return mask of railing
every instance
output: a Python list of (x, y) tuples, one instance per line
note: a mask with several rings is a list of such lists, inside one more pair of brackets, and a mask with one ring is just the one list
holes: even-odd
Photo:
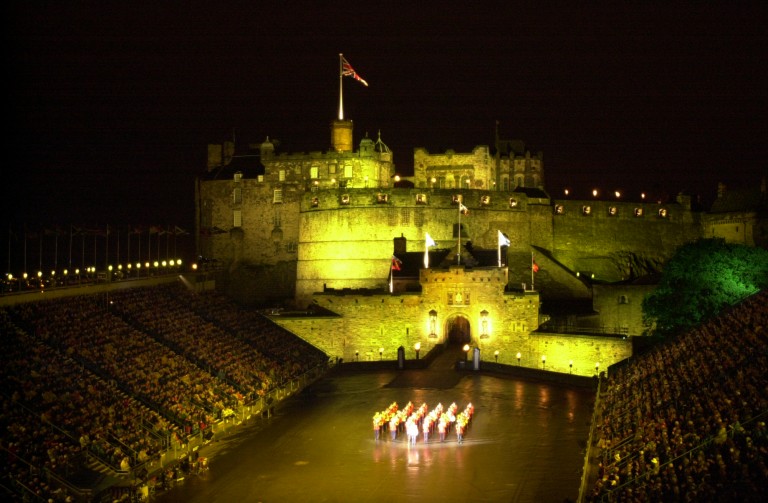
[(546, 322), (539, 327), (538, 331), (543, 332), (566, 334), (608, 335), (629, 336), (629, 328), (625, 326), (614, 327), (598, 326), (592, 326), (576, 325), (568, 323)]

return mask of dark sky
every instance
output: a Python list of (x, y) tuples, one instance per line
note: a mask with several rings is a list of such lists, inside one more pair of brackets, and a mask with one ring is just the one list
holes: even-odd
[(205, 171), (206, 145), (235, 137), (240, 147), (267, 137), (280, 139), (282, 151), (326, 150), (330, 143), (329, 125), (338, 107), (338, 53), (342, 51), (370, 88), (344, 78), (345, 118), (355, 120), (355, 144), (366, 133), (381, 136), (394, 152), (399, 172), (411, 171), (413, 148), (463, 151), (492, 142), (497, 119), (504, 138), (522, 138), (533, 151), (543, 150), (548, 190), (559, 197), (563, 187), (621, 189), (628, 193), (685, 191), (712, 199), (718, 180), (733, 184), (757, 184), (768, 158), (768, 11), (763, 2), (696, 2), (667, 6), (667, 2), (609, 3), (585, 7), (574, 1), (522, 7), (510, 3), (440, 2), (221, 2), (46, 2), (33, 0), (5, 6), (5, 74), (9, 84), (3, 167), (3, 210), (13, 223), (170, 223), (193, 226), (194, 176)]

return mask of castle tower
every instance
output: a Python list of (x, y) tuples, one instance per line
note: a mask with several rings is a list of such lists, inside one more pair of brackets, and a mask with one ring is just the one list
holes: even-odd
[(334, 120), (331, 126), (331, 140), (332, 148), (337, 152), (353, 152), (353, 122), (349, 120)]

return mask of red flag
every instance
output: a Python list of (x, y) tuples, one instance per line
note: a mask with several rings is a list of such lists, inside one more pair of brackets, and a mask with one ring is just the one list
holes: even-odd
[(534, 258), (532, 256), (532, 269), (534, 273), (540, 272), (539, 271), (539, 267)]
[(342, 75), (351, 77), (360, 82), (364, 85), (368, 86), (367, 82), (357, 74), (357, 73), (343, 56), (341, 56), (342, 64)]
[(391, 266), (391, 270), (396, 271), (400, 271), (401, 267), (402, 261), (397, 258), (397, 257), (393, 255), (392, 257)]

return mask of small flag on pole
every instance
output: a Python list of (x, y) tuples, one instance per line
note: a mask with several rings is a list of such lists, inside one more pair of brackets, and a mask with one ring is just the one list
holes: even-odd
[(357, 73), (346, 59), (342, 55), (342, 75), (354, 78), (356, 80), (366, 86), (369, 84), (361, 77)]
[(535, 273), (539, 272), (539, 267), (537, 263), (536, 264), (535, 259), (532, 255), (532, 271)]
[(424, 267), (428, 269), (429, 267), (429, 248), (431, 247), (435, 247), (436, 243), (427, 232), (426, 234), (426, 242), (424, 258)]
[(469, 213), (469, 209), (461, 202), (459, 202), (459, 210), (462, 215), (468, 215)]
[(510, 240), (498, 229), (498, 238), (497, 257), (498, 267), (502, 267), (502, 263), (501, 246), (510, 246)]
[(510, 246), (510, 241), (499, 229), (498, 234), (498, 245), (499, 247), (506, 246)]
[(391, 262), (391, 270), (394, 271), (400, 271), (401, 269), (402, 261), (395, 256), (393, 254)]

